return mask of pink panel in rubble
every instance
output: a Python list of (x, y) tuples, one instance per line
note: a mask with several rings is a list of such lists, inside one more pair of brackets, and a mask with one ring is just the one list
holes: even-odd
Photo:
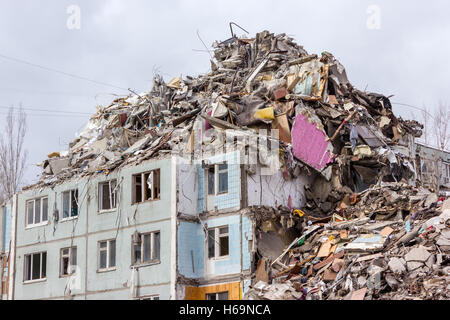
[(326, 141), (327, 136), (324, 132), (316, 128), (316, 124), (308, 122), (308, 118), (302, 114), (298, 114), (295, 120), (292, 130), (292, 136), (293, 152), (296, 157), (306, 163), (319, 170), (322, 170), (328, 163), (333, 162), (334, 158), (331, 155), (332, 146), (330, 142)]

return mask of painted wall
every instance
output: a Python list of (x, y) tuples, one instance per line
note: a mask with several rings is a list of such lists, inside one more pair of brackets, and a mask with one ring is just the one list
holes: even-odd
[(212, 293), (216, 293), (228, 291), (228, 300), (240, 300), (242, 296), (240, 291), (240, 282), (230, 282), (232, 283), (227, 283), (215, 285), (198, 287), (187, 286), (185, 289), (185, 300), (206, 300), (206, 294)]
[[(238, 151), (216, 155), (208, 158), (209, 164), (216, 164), (225, 161), (228, 163), (228, 192), (224, 194), (216, 195), (214, 199), (214, 205), (219, 211), (222, 210), (234, 209), (236, 210), (240, 209), (240, 170), (239, 159), (240, 153)], [(204, 170), (201, 165), (197, 165), (198, 183), (198, 213), (204, 212), (205, 208), (205, 177)]]
[(449, 188), (450, 186), (450, 178), (447, 174), (449, 170), (446, 166), (450, 167), (450, 152), (443, 152), (435, 148), (429, 147), (418, 143), (415, 145), (416, 151), (416, 155), (420, 158), (422, 167), (424, 163), (427, 168), (427, 172), (423, 172), (423, 167), (418, 168), (421, 175), (422, 180), (425, 184), (434, 183), (436, 182), (436, 173), (439, 168), (440, 170), (440, 185)]
[(261, 175), (261, 167), (258, 166), (255, 174), (247, 176), (248, 205), (251, 206), (256, 205), (256, 206), (260, 205), (276, 207), (280, 205), (287, 206), (289, 197), (290, 195), (294, 207), (302, 207), (306, 200), (304, 193), (304, 188), (305, 184), (310, 184), (313, 180), (313, 176), (309, 177), (305, 175), (301, 175), (295, 179), (289, 180), (284, 180), (281, 170), (272, 175)]
[(0, 251), (3, 252), (9, 252), (10, 243), (11, 239), (11, 235), (12, 213), (12, 206), (11, 202), (7, 202), (2, 208), (0, 225), (1, 238), (0, 241)]
[[(189, 278), (195, 278), (212, 279), (215, 277), (230, 274), (240, 273), (241, 271), (250, 270), (251, 258), (251, 241), (253, 240), (252, 225), (251, 220), (245, 216), (242, 217), (242, 233), (240, 233), (240, 214), (235, 214), (219, 217), (212, 217), (204, 221), (206, 228), (211, 228), (225, 226), (229, 226), (229, 255), (225, 258), (207, 259), (207, 247), (206, 236), (203, 225), (199, 223), (180, 221), (178, 225), (178, 272), (182, 275)], [(242, 257), (241, 254), (241, 237), (242, 239)]]
[[(32, 190), (21, 193), (18, 197), (15, 299), (63, 298), (69, 278), (60, 278), (59, 269), (60, 249), (72, 245), (77, 246), (77, 257), (79, 277), (72, 282), (72, 293), (76, 295), (74, 299), (130, 299), (131, 271), (131, 236), (136, 231), (143, 233), (160, 230), (160, 263), (140, 267), (136, 274), (137, 295), (159, 294), (161, 299), (170, 299), (171, 243), (171, 212), (176, 209), (172, 205), (172, 174), (171, 158), (166, 159), (146, 161), (137, 166), (126, 167), (119, 171), (114, 171), (108, 176), (101, 174), (90, 178), (77, 181), (69, 181), (52, 189), (48, 188)], [(161, 199), (132, 205), (132, 175), (154, 169), (161, 169)], [(47, 250), (47, 280), (33, 283), (23, 283), (24, 275), (24, 254)], [(49, 197), (49, 220), (46, 225), (25, 229), (25, 206), (26, 200), (45, 195)], [(98, 183), (117, 178), (119, 185), (117, 208), (101, 214), (98, 210)], [(74, 219), (56, 222), (51, 215), (55, 208), (62, 213), (62, 191), (78, 188), (79, 196), (79, 216)], [(116, 267), (115, 271), (97, 272), (97, 250), (98, 241), (116, 238)]]
[[(197, 165), (190, 164), (182, 162), (177, 163), (177, 168), (178, 202), (177, 209), (179, 213), (193, 215), (197, 215), (198, 208), (199, 194), (199, 182), (198, 169)], [(203, 182), (201, 186), (203, 189)]]

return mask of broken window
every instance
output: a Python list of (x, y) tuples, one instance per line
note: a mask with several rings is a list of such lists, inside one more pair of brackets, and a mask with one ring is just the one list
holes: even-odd
[(160, 169), (151, 171), (137, 174), (133, 176), (133, 204), (143, 202), (149, 200), (154, 200), (160, 198)]
[(29, 254), (24, 257), (25, 262), (24, 265), (24, 281), (29, 281), (33, 280), (46, 279), (46, 252), (41, 252), (39, 253)]
[(100, 211), (104, 210), (108, 210), (116, 208), (116, 196), (117, 194), (116, 185), (117, 184), (116, 180), (112, 180), (100, 183), (99, 184), (99, 209)]
[(66, 191), (62, 193), (63, 203), (63, 219), (78, 216), (78, 190), (69, 190), (71, 191)]
[(76, 270), (77, 260), (77, 249), (76, 247), (72, 247), (70, 248), (65, 248), (61, 249), (60, 266), (60, 276), (64, 276), (73, 274)]
[(26, 225), (29, 226), (42, 223), (47, 221), (48, 219), (48, 198), (46, 197), (42, 197), (44, 198), (39, 198), (27, 201), (26, 206), (27, 217), (26, 221)]
[(229, 240), (228, 225), (223, 227), (219, 227), (213, 228), (208, 230), (208, 258), (218, 258), (228, 256), (229, 252)]
[(218, 164), (212, 165), (207, 168), (207, 187), (208, 195), (215, 195), (228, 192), (228, 166), (226, 162), (222, 164)]
[(159, 261), (160, 257), (160, 232), (154, 232), (143, 234), (135, 233), (132, 237), (133, 248), (132, 253), (132, 264), (135, 265), (146, 263), (155, 262)]
[(100, 241), (98, 244), (98, 248), (99, 252), (98, 257), (98, 269), (101, 271), (107, 270), (115, 268), (116, 262), (116, 241), (114, 240), (106, 240), (104, 241)]
[(228, 300), (228, 291), (223, 292), (213, 293), (206, 294), (206, 300)]

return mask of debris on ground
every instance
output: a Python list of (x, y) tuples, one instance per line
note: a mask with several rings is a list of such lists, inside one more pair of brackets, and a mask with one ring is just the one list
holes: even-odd
[[(413, 146), (414, 138), (421, 136), (423, 127), (420, 123), (394, 116), (389, 97), (356, 89), (349, 82), (344, 66), (330, 53), (310, 54), (285, 34), (274, 34), (264, 30), (252, 38), (233, 36), (226, 40), (213, 42), (214, 56), (209, 73), (197, 76), (177, 77), (166, 83), (161, 76), (155, 75), (151, 91), (116, 99), (108, 107), (99, 106), (85, 128), (69, 146), (69, 150), (51, 153), (41, 164), (43, 172), (39, 182), (26, 188), (49, 186), (91, 175), (110, 172), (118, 168), (185, 149), (193, 149), (182, 139), (189, 137), (192, 141), (195, 128), (256, 134), (262, 130), (278, 129), (280, 161), (284, 179), (288, 180), (306, 173), (316, 175), (313, 183), (305, 186), (305, 202), (302, 208), (294, 208), (287, 204), (276, 208), (256, 208), (258, 249), (253, 283), (245, 299), (293, 299), (297, 300), (340, 299), (354, 300), (371, 299), (450, 299), (449, 281), (450, 215), (449, 200), (439, 202), (435, 195), (417, 184)], [(282, 223), (276, 228), (272, 222), (282, 217)], [(288, 229), (292, 232), (279, 232)]]

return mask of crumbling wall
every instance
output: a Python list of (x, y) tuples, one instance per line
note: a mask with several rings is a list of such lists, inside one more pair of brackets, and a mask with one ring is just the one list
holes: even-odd
[[(194, 222), (180, 221), (178, 225), (178, 272), (183, 276), (189, 278), (198, 278), (211, 279), (215, 277), (231, 274), (238, 274), (244, 271), (250, 271), (252, 258), (252, 249), (253, 233), (251, 220), (246, 216), (242, 216), (242, 226), (241, 224), (240, 213), (223, 216), (211, 217), (199, 223)], [(228, 226), (229, 238), (229, 255), (223, 258), (209, 259), (206, 254), (207, 252), (206, 230), (209, 228), (219, 227), (220, 226)]]
[[(236, 210), (240, 209), (240, 171), (239, 158), (240, 154), (238, 150), (234, 152), (232, 152), (215, 155), (206, 159), (209, 164), (217, 164), (226, 161), (228, 164), (228, 192), (214, 196), (214, 206), (218, 211), (225, 210), (229, 211), (234, 209)], [(203, 165), (197, 165), (198, 179), (198, 213), (201, 213), (205, 211), (209, 211), (205, 206), (205, 177)]]
[(293, 207), (298, 208), (303, 207), (306, 200), (304, 190), (304, 186), (311, 183), (314, 176), (303, 174), (289, 180), (284, 180), (282, 171), (278, 171), (272, 175), (261, 175), (261, 168), (257, 166), (256, 173), (252, 175), (248, 174), (247, 177), (248, 201), (248, 206), (265, 206), (276, 207), (280, 205), (288, 206), (290, 197), (291, 199)]

